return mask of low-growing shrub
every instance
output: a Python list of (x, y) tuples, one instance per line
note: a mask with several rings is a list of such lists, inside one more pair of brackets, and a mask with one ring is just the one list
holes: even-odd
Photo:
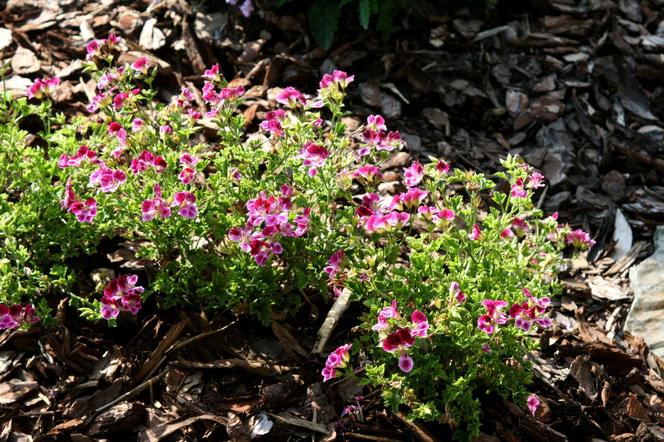
[[(544, 178), (515, 157), (508, 157), (494, 180), (474, 172), (451, 168), (447, 162), (433, 157), (425, 164), (416, 161), (404, 170), (403, 185), (389, 192), (380, 187), (384, 162), (404, 144), (398, 132), (388, 131), (382, 116), (372, 114), (358, 131), (348, 131), (343, 123), (345, 90), (354, 78), (339, 71), (324, 76), (313, 98), (289, 86), (274, 96), (279, 108), (265, 113), (258, 131), (250, 134), (240, 109), (245, 89), (220, 77), (217, 64), (205, 72), (201, 90), (184, 89), (167, 104), (158, 103), (152, 85), (158, 70), (147, 56), (120, 67), (113, 62), (121, 41), (114, 36), (88, 44), (86, 68), (97, 84), (86, 114), (68, 118), (52, 113), (48, 94), (59, 83), (52, 79), (37, 80), (27, 93), (34, 105), (19, 101), (17, 106), (42, 118), (45, 150), (20, 142), (26, 136), (9, 119), (0, 136), (16, 167), (3, 170), (9, 189), (3, 196), (3, 222), (14, 234), (2, 237), (1, 287), (24, 287), (8, 297), (3, 289), (0, 326), (10, 328), (36, 321), (35, 312), (19, 302), (36, 299), (52, 286), (72, 290), (70, 274), (62, 265), (65, 259), (94, 249), (104, 238), (120, 237), (137, 245), (137, 256), (151, 264), (143, 279), (130, 271), (99, 283), (97, 294), (69, 293), (72, 300), (89, 319), (115, 321), (120, 315), (137, 314), (145, 297), (158, 293), (162, 306), (248, 311), (267, 323), (274, 308), (295, 312), (305, 297), (322, 295), (332, 298), (345, 289), (366, 306), (362, 334), (329, 355), (322, 372), (325, 381), (362, 372), (365, 383), (381, 390), (387, 406), (408, 411), (409, 418), (446, 421), (458, 429), (459, 439), (479, 434), (480, 397), (492, 392), (537, 409), (538, 399), (525, 393), (530, 374), (524, 356), (537, 345), (532, 336), (553, 324), (546, 314), (550, 296), (559, 289), (556, 276), (563, 262), (562, 250), (572, 244), (582, 249), (592, 242), (586, 234), (559, 225), (555, 215), (546, 217), (530, 201)], [(43, 273), (20, 274), (16, 270), (26, 265)], [(193, 103), (205, 102), (203, 114)], [(28, 252), (34, 242), (38, 255)]]

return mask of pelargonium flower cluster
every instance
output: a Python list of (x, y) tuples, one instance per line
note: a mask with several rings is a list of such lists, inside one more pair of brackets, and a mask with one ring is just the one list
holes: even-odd
[(115, 47), (123, 40), (118, 36), (112, 33), (105, 39), (95, 39), (90, 41), (86, 46), (86, 60), (92, 60), (97, 57), (101, 56)]
[(69, 156), (63, 153), (60, 157), (58, 161), (58, 167), (62, 169), (69, 167), (79, 167), (85, 159), (91, 163), (96, 164), (100, 162), (97, 158), (97, 153), (85, 145), (81, 145), (74, 156)]
[(408, 353), (408, 349), (414, 345), (417, 338), (426, 338), (428, 335), (429, 325), (428, 320), (425, 314), (418, 310), (414, 310), (411, 315), (409, 324), (401, 318), (397, 308), (397, 301), (393, 300), (389, 306), (383, 308), (379, 313), (377, 318), (377, 322), (371, 329), (378, 332), (384, 352), (399, 354), (399, 367), (404, 373), (408, 373), (412, 370), (414, 363), (411, 357)]
[(97, 214), (97, 204), (95, 198), (89, 198), (83, 201), (79, 200), (74, 191), (71, 177), (69, 177), (66, 183), (64, 196), (61, 202), (61, 207), (67, 211), (73, 213), (79, 222), (86, 222), (91, 223)]
[(325, 164), (325, 162), (330, 155), (329, 151), (323, 147), (311, 142), (307, 142), (302, 148), (299, 155), (299, 158), (303, 159), (303, 165), (309, 168), (308, 175), (312, 177), (316, 176), (318, 171), (317, 169)]
[(141, 307), (141, 295), (144, 291), (143, 286), (136, 286), (138, 279), (137, 275), (134, 274), (130, 275), (122, 275), (110, 281), (104, 290), (101, 300), (101, 314), (103, 318), (108, 320), (117, 317), (120, 311), (129, 311), (133, 316), (137, 314)]
[(266, 112), (264, 120), (260, 124), (261, 129), (265, 130), (265, 131), (270, 133), (274, 137), (280, 137), (284, 135), (283, 127), (281, 122), (286, 118), (286, 112), (282, 109), (276, 109), (278, 110), (270, 111)]
[(52, 94), (55, 87), (60, 84), (60, 78), (56, 77), (45, 77), (41, 79), (35, 79), (32, 85), (27, 88), (26, 95), (29, 98), (35, 98), (40, 99), (45, 96), (49, 96)]
[(323, 381), (326, 382), (331, 379), (335, 378), (338, 374), (337, 369), (342, 369), (346, 367), (350, 359), (350, 349), (352, 348), (352, 344), (344, 344), (329, 354), (324, 367), (321, 373), (323, 377)]
[[(280, 255), (283, 251), (283, 247), (280, 241), (282, 237), (291, 238), (301, 237), (308, 232), (311, 208), (304, 208), (302, 213), (295, 215), (293, 211), (293, 204), (291, 200), (294, 191), (290, 186), (284, 185), (281, 188), (281, 195), (277, 197), (261, 192), (258, 197), (250, 200), (246, 204), (247, 212), (247, 224), (243, 227), (234, 227), (229, 230), (229, 239), (238, 243), (243, 251), (251, 254), (257, 264), (261, 266), (266, 264), (271, 255)], [(291, 215), (295, 216), (291, 223)]]
[(575, 230), (566, 235), (566, 243), (574, 246), (575, 248), (583, 250), (587, 249), (593, 246), (595, 242), (588, 233), (580, 229)]
[(0, 330), (8, 330), (16, 329), (24, 325), (28, 325), (38, 323), (40, 319), (37, 315), (35, 310), (31, 303), (23, 305), (19, 304), (8, 306), (6, 304), (0, 303)]
[(514, 320), (514, 326), (526, 332), (530, 330), (533, 324), (537, 325), (541, 328), (548, 328), (552, 326), (551, 318), (543, 317), (551, 300), (547, 297), (539, 298), (534, 297), (528, 288), (524, 288), (523, 292), (527, 299), (520, 303), (515, 303), (511, 306), (507, 315), (501, 311), (509, 304), (503, 300), (485, 300), (481, 302), (487, 312), (479, 317), (477, 323), (478, 328), (489, 335), (495, 333), (499, 325), (506, 325), (510, 320)]
[(380, 115), (368, 115), (365, 129), (362, 134), (362, 139), (363, 143), (358, 151), (358, 155), (361, 157), (368, 155), (372, 150), (385, 151), (391, 151), (396, 149), (400, 149), (405, 145), (398, 131), (387, 131), (384, 118)]

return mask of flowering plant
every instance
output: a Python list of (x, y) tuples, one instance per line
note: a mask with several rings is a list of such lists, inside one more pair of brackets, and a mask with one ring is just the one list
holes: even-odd
[[(555, 276), (563, 261), (562, 252), (567, 246), (588, 247), (592, 241), (587, 235), (558, 224), (556, 214), (546, 217), (531, 203), (532, 194), (543, 185), (543, 177), (515, 157), (508, 157), (494, 180), (476, 172), (454, 169), (444, 160), (415, 161), (403, 170), (403, 185), (388, 193), (380, 185), (386, 160), (405, 145), (397, 131), (389, 131), (382, 116), (371, 114), (357, 131), (348, 131), (343, 123), (345, 90), (355, 78), (339, 70), (324, 76), (314, 97), (287, 86), (274, 97), (279, 108), (264, 113), (255, 133), (247, 134), (247, 123), (240, 109), (245, 91), (241, 84), (225, 81), (217, 64), (204, 72), (199, 91), (185, 86), (166, 104), (157, 102), (153, 85), (158, 68), (147, 56), (124, 65), (115, 65), (115, 55), (122, 42), (117, 36), (88, 43), (86, 67), (96, 84), (86, 114), (68, 118), (52, 113), (49, 96), (59, 84), (51, 79), (36, 81), (31, 90), (31, 111), (42, 118), (50, 161), (36, 156), (42, 218), (59, 226), (35, 237), (60, 241), (57, 260), (92, 252), (105, 239), (119, 238), (134, 245), (136, 256), (145, 266), (134, 274), (120, 269), (117, 275), (99, 281), (94, 294), (73, 289), (68, 272), (55, 266), (56, 259), (41, 264), (41, 268), (61, 275), (62, 287), (86, 317), (113, 322), (124, 316), (139, 314), (146, 297), (155, 293), (159, 304), (250, 312), (268, 323), (273, 307), (294, 311), (308, 293), (336, 296), (345, 289), (366, 306), (362, 336), (330, 353), (322, 370), (323, 380), (352, 375), (363, 362), (365, 384), (381, 389), (385, 402), (393, 408), (408, 407), (411, 418), (444, 420), (457, 428), (459, 437), (478, 435), (481, 395), (489, 391), (526, 403), (529, 374), (524, 357), (536, 345), (532, 337), (553, 325), (547, 314), (551, 296), (560, 288)], [(3, 325), (34, 321), (35, 313), (14, 299), (0, 310)], [(34, 209), (26, 191), (18, 201)], [(500, 180), (508, 185), (503, 192), (494, 182)]]

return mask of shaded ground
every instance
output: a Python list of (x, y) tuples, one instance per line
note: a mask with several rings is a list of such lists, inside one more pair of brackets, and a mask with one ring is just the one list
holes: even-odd
[[(153, 3), (118, 1), (49, 2), (11, 0), (0, 14), (4, 27), (12, 30), (8, 42), (0, 41), (3, 60), (12, 60), (8, 87), (23, 90), (29, 78), (54, 73), (66, 80), (56, 101), (65, 112), (84, 111), (86, 85), (79, 81), (85, 41), (115, 31), (127, 39), (129, 60), (144, 52), (162, 60), (163, 73), (158, 80), (164, 99), (184, 85), (202, 86), (198, 75), (215, 61), (222, 65), (226, 76), (249, 86), (246, 116), (251, 121), (275, 104), (268, 100), (270, 88), (288, 85), (314, 91), (322, 71), (338, 68), (356, 74), (356, 85), (350, 89), (351, 111), (360, 117), (380, 111), (405, 136), (409, 149), (392, 160), (394, 180), (410, 156), (440, 155), (460, 166), (491, 172), (506, 153), (518, 153), (545, 174), (550, 185), (540, 201), (546, 212), (559, 211), (562, 219), (592, 232), (597, 242), (586, 260), (577, 260), (565, 275), (565, 293), (556, 303), (557, 329), (542, 338), (542, 351), (532, 357), (536, 375), (535, 390), (545, 402), (536, 420), (514, 404), (487, 397), (482, 440), (658, 440), (664, 438), (663, 362), (649, 353), (641, 340), (620, 332), (632, 298), (627, 281), (627, 269), (651, 252), (649, 242), (654, 226), (664, 218), (664, 128), (664, 8), (658, 1), (539, 1), (488, 9), (417, 3), (399, 20), (400, 30), (388, 40), (349, 27), (330, 52), (315, 47), (308, 35), (304, 16), (262, 12), (247, 21), (220, 1), (206, 3), (199, 11), (182, 0)], [(397, 415), (383, 409), (377, 395), (348, 382), (322, 386), (319, 373), (323, 359), (310, 350), (330, 304), (308, 305), (300, 318), (289, 320), (276, 314), (271, 328), (229, 314), (216, 317), (146, 309), (136, 321), (125, 317), (116, 330), (87, 323), (61, 301), (56, 329), (0, 335), (0, 440), (245, 440), (268, 419), (276, 424), (264, 440), (396, 440), (448, 440), (448, 425), (408, 425)], [(97, 267), (131, 266), (132, 252), (110, 241), (95, 258), (79, 265), (83, 279)], [(626, 216), (635, 239), (628, 255), (614, 260), (614, 224), (618, 211)], [(354, 324), (352, 307), (330, 341), (346, 336)], [(363, 412), (339, 416), (348, 404), (359, 406)]]

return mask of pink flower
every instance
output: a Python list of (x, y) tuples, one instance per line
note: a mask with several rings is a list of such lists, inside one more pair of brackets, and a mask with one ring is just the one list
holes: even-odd
[(458, 304), (463, 304), (466, 300), (466, 296), (464, 292), (460, 289), (460, 286), (458, 282), (455, 281), (450, 284), (450, 288), (449, 291), (451, 295), (453, 295)]
[(416, 160), (410, 167), (404, 169), (405, 182), (408, 187), (414, 187), (418, 185), (422, 180), (424, 176), (424, 169), (422, 165)]
[(75, 155), (70, 157), (65, 154), (61, 155), (58, 161), (58, 167), (62, 169), (69, 167), (79, 167), (85, 159), (93, 163), (97, 163), (97, 155), (95, 151), (91, 150), (88, 146), (83, 145), (80, 146)]
[(389, 352), (395, 352), (395, 351), (411, 347), (415, 341), (415, 337), (411, 333), (410, 328), (398, 328), (397, 330), (391, 333), (383, 339), (381, 344), (384, 351)]
[(471, 240), (475, 241), (480, 239), (481, 235), (481, 232), (479, 226), (476, 224), (474, 224), (472, 228), (472, 229), (471, 233), (468, 234), (468, 238)]
[(100, 48), (100, 42), (97, 40), (91, 40), (86, 46), (86, 60), (90, 60), (92, 59), (97, 55)]
[(444, 219), (442, 220), (450, 221), (454, 220), (454, 219), (456, 215), (454, 211), (449, 209), (441, 209), (438, 214), (439, 218)]
[(527, 196), (527, 192), (524, 187), (524, 183), (522, 178), (517, 178), (516, 183), (511, 186), (511, 196), (514, 198), (526, 198)]
[(504, 239), (507, 239), (515, 237), (515, 235), (511, 228), (507, 227), (500, 233), (500, 237)]
[(545, 177), (541, 174), (537, 172), (533, 172), (529, 177), (528, 187), (532, 189), (536, 189), (541, 187), (545, 187), (543, 181)]
[(567, 235), (566, 240), (567, 244), (572, 244), (576, 248), (582, 250), (588, 249), (593, 246), (595, 242), (588, 233), (580, 229), (578, 229), (571, 232)]
[(147, 56), (143, 56), (138, 59), (131, 64), (131, 68), (135, 71), (140, 72), (144, 74), (148, 72), (147, 71), (149, 67), (149, 61)]
[(347, 72), (336, 70), (331, 74), (324, 74), (319, 84), (320, 89), (327, 89), (333, 86), (337, 86), (343, 90), (352, 82), (354, 81), (354, 75), (348, 76)]
[(285, 112), (282, 108), (274, 111), (270, 111), (265, 114), (265, 120), (261, 122), (260, 127), (264, 130), (268, 132), (275, 137), (280, 137), (284, 134), (283, 129), (281, 122), (285, 117)]
[(196, 198), (194, 194), (190, 192), (184, 191), (174, 193), (172, 206), (177, 206), (179, 215), (185, 218), (191, 219), (195, 219), (197, 217), (198, 211), (196, 203)]
[(245, 91), (244, 87), (240, 85), (235, 87), (228, 87), (222, 88), (219, 94), (220, 99), (223, 101), (231, 100), (235, 100), (239, 98), (243, 95)]
[(295, 107), (299, 104), (304, 105), (308, 102), (305, 96), (295, 88), (289, 86), (281, 91), (276, 97), (276, 101), (280, 103), (291, 107)]
[(107, 193), (111, 193), (117, 190), (121, 184), (126, 181), (126, 175), (122, 170), (109, 168), (102, 163), (97, 170), (94, 171), (90, 176), (90, 184), (100, 187), (102, 192)]
[(372, 330), (377, 331), (383, 330), (389, 327), (387, 320), (389, 318), (397, 318), (399, 315), (397, 309), (397, 301), (393, 299), (389, 307), (384, 307), (378, 314), (377, 322), (372, 328)]
[(317, 168), (323, 166), (330, 154), (328, 150), (321, 146), (317, 145), (312, 142), (307, 142), (300, 151), (299, 158), (303, 159), (303, 165), (309, 167), (308, 174), (312, 177), (317, 174)]
[(140, 118), (134, 118), (132, 121), (132, 130), (135, 132), (139, 131), (142, 127), (144, 123), (144, 121)]
[(179, 172), (178, 178), (182, 183), (186, 185), (190, 184), (193, 180), (195, 176), (195, 169), (194, 169), (190, 167), (184, 167), (180, 173)]
[(380, 115), (369, 115), (367, 118), (367, 127), (371, 130), (377, 132), (388, 130), (387, 129), (384, 118)]
[(159, 131), (160, 135), (164, 135), (164, 136), (168, 135), (172, 133), (172, 129), (170, 125), (162, 125), (159, 127)]
[(449, 172), (450, 168), (450, 164), (442, 160), (440, 160), (436, 163), (435, 167), (436, 171), (440, 174), (446, 174)]
[(45, 77), (42, 79), (35, 79), (32, 85), (27, 88), (26, 95), (29, 98), (36, 98), (40, 99), (44, 96), (50, 96), (54, 88), (60, 83), (60, 79), (57, 77), (48, 78), (50, 77)]
[(353, 173), (353, 177), (357, 179), (366, 185), (375, 183), (378, 180), (382, 179), (383, 175), (378, 167), (368, 164), (361, 167)]
[(511, 223), (511, 227), (516, 231), (515, 233), (520, 236), (521, 235), (529, 229), (528, 223), (526, 222), (524, 218), (518, 217), (516, 217)]
[(135, 316), (141, 308), (141, 299), (140, 295), (144, 292), (143, 286), (136, 286), (138, 279), (138, 275), (121, 275), (108, 283), (104, 290), (101, 300), (101, 305), (100, 312), (103, 318), (109, 319), (117, 317), (121, 309), (124, 311), (128, 311)]
[(112, 47), (119, 44), (122, 40), (122, 38), (117, 35), (113, 33), (112, 33), (107, 37), (106, 42), (109, 46), (110, 47)]
[(427, 336), (427, 333), (429, 328), (429, 324), (426, 315), (418, 310), (414, 310), (411, 315), (411, 320), (413, 324), (413, 330), (412, 334), (417, 337), (423, 338)]
[(479, 317), (477, 324), (478, 328), (489, 335), (494, 333), (496, 325), (503, 325), (508, 321), (507, 316), (500, 311), (507, 305), (507, 302), (500, 300), (492, 300), (488, 299), (481, 302), (486, 309), (488, 313)]
[(536, 412), (540, 406), (541, 405), (540, 401), (536, 395), (535, 394), (531, 394), (527, 399), (527, 405), (533, 417), (535, 417)]
[(90, 198), (84, 201), (76, 201), (69, 206), (69, 210), (74, 214), (79, 222), (85, 222), (92, 223), (93, 219), (97, 214), (97, 204), (95, 198)]
[(155, 198), (146, 200), (144, 200), (141, 207), (142, 213), (142, 221), (146, 222), (154, 219), (158, 214), (163, 219), (169, 217), (171, 214), (171, 210), (168, 204), (163, 199), (161, 189), (159, 184), (155, 184), (154, 187)]
[(20, 305), (22, 304), (15, 304), (10, 307), (0, 303), (0, 330), (4, 330), (6, 329), (10, 330), (18, 328), (26, 324), (33, 324), (38, 323), (40, 319), (36, 314), (34, 307), (30, 304)]
[(414, 363), (412, 359), (406, 352), (402, 352), (399, 358), (399, 364), (398, 362), (399, 367), (404, 373), (408, 373), (413, 369)]
[(210, 68), (205, 70), (203, 75), (202, 76), (204, 79), (208, 80), (213, 81), (219, 78), (220, 67), (219, 64), (215, 64), (210, 67)]
[(325, 267), (324, 271), (328, 274), (328, 278), (332, 279), (336, 276), (339, 271), (341, 265), (345, 255), (343, 249), (339, 249), (331, 255), (328, 261), (328, 265)]

